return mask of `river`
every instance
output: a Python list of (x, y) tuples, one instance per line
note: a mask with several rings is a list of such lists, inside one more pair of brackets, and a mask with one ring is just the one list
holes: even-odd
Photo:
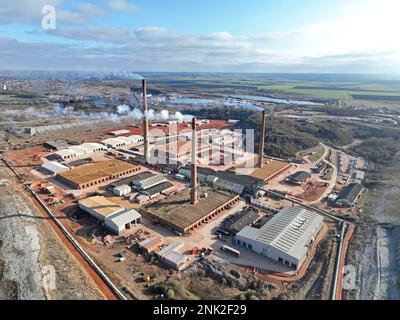
[(278, 104), (293, 105), (306, 105), (321, 106), (325, 104), (309, 101), (300, 100), (282, 99), (262, 96), (246, 95), (229, 95), (229, 97), (237, 99), (251, 100), (254, 101), (265, 102)]

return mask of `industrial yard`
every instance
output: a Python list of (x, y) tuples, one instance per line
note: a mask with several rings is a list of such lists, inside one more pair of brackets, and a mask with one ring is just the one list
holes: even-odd
[[(285, 312), (283, 301), (400, 300), (400, 47), (395, 39), (400, 28), (399, 0), (298, 1), (294, 0), (213, 1), (147, 0), (0, 0), (0, 304), (15, 300), (30, 301), (29, 308), (17, 308), (11, 303), (10, 315), (29, 310), (43, 300), (95, 300), (121, 302), (135, 314), (134, 307), (149, 318), (254, 318), (276, 306), (279, 313)], [(92, 318), (101, 308), (84, 308)], [(300, 310), (296, 304), (288, 317), (298, 316)]]
[[(25, 130), (30, 137), (30, 143), (23, 142), (23, 136), (10, 134), (8, 147), (3, 154), (4, 163), (21, 189), (25, 186), (27, 195), (38, 210), (50, 216), (61, 239), (68, 248), (73, 240), (79, 245), (78, 261), (105, 297), (129, 299), (162, 299), (157, 287), (173, 290), (178, 298), (187, 299), (204, 298), (211, 294), (206, 287), (223, 285), (213, 293), (216, 299), (255, 296), (259, 299), (290, 298), (294, 291), (287, 288), (301, 282), (307, 289), (305, 295), (315, 295), (315, 289), (310, 283), (316, 279), (307, 271), (311, 269), (325, 274), (323, 282), (324, 297), (329, 298), (341, 288), (332, 287), (335, 279), (334, 265), (344, 262), (344, 252), (339, 256), (337, 236), (348, 223), (342, 219), (357, 216), (356, 204), (364, 192), (363, 184), (369, 163), (323, 144), (301, 152), (296, 159), (269, 157), (264, 150), (268, 111), (258, 112), (261, 119), (259, 150), (253, 152), (246, 150), (242, 135), (234, 131), (237, 121), (180, 116), (172, 120), (149, 119), (145, 116), (138, 120), (120, 119), (125, 124), (99, 122), (84, 129), (74, 128), (72, 134), (65, 135), (71, 128), (43, 128), (39, 130)], [(143, 116), (147, 114), (147, 81), (142, 79), (142, 111)], [(249, 281), (264, 289), (257, 293), (248, 289)]]

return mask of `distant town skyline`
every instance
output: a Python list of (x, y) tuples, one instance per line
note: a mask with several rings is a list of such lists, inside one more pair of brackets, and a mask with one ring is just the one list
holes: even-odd
[[(20, 0), (16, 2), (0, 0), (0, 69), (6, 70), (127, 71), (135, 70), (143, 72), (230, 72), (337, 73), (400, 74), (400, 44), (397, 38), (397, 32), (400, 28), (400, 21), (397, 17), (400, 10), (400, 2), (395, 0), (337, 0), (330, 3), (317, 0), (285, 0), (281, 1), (255, 0), (216, 1), (166, 0), (99, 0)], [(42, 29), (42, 8), (47, 5), (55, 6), (56, 12), (56, 29)]]

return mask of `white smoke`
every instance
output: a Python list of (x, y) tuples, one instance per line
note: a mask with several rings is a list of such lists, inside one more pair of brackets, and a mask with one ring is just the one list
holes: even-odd
[[(144, 113), (140, 109), (136, 108), (131, 109), (130, 105), (119, 105), (116, 109), (116, 113), (99, 112), (89, 113), (82, 111), (76, 111), (71, 107), (64, 108), (61, 104), (54, 104), (54, 114), (57, 116), (68, 116), (88, 119), (95, 120), (102, 120), (102, 119), (115, 122), (119, 122), (123, 118), (128, 118), (138, 121), (144, 119)], [(184, 115), (178, 111), (174, 114), (170, 114), (168, 110), (157, 111), (150, 109), (147, 113), (148, 121), (191, 121), (194, 117), (190, 115)]]
[(131, 111), (129, 106), (127, 105), (119, 105), (117, 108), (117, 113), (120, 115), (125, 115), (129, 113)]

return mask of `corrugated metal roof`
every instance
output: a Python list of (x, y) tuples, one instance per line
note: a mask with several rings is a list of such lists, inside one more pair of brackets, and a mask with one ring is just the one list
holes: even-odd
[(219, 179), (215, 181), (214, 186), (219, 188), (233, 192), (238, 194), (242, 194), (244, 190), (245, 187), (241, 184), (236, 183), (229, 181), (221, 179)]
[(166, 181), (149, 188), (148, 188), (141, 192), (152, 197), (172, 188), (173, 188), (173, 184), (168, 181)]
[(106, 151), (107, 150), (104, 145), (96, 143), (86, 143), (76, 146), (70, 146), (69, 148), (55, 152), (55, 154), (60, 156), (61, 157), (67, 157), (72, 155), (77, 156), (81, 156), (90, 153), (94, 153), (96, 149), (97, 150), (102, 150)]
[(350, 203), (354, 203), (358, 196), (359, 196), (363, 189), (363, 185), (362, 185), (359, 183), (352, 183), (344, 188), (340, 193), (337, 201), (341, 202), (342, 201), (349, 201)]
[(282, 210), (276, 215), (260, 229), (248, 228), (243, 229), (239, 234), (241, 236), (246, 237), (264, 244), (272, 246), (285, 253), (294, 257), (301, 258), (303, 254), (306, 243), (305, 243), (311, 236), (316, 227), (323, 221), (323, 217), (310, 211), (297, 207), (290, 207)]
[(55, 174), (66, 171), (70, 170), (70, 168), (59, 163), (55, 162), (46, 162), (41, 166), (42, 168)]
[(125, 209), (121, 206), (112, 202), (106, 198), (102, 196), (96, 196), (88, 198), (78, 201), (80, 207), (84, 209), (91, 210), (95, 212), (99, 215), (105, 218), (115, 214), (124, 210)]
[(158, 252), (157, 253), (158, 256), (163, 257), (168, 254), (168, 253), (172, 251), (176, 251), (176, 252), (184, 247), (184, 244), (181, 242), (173, 242)]
[(230, 225), (228, 229), (236, 233), (240, 232), (243, 228), (250, 225), (256, 221), (259, 217), (259, 214), (256, 212), (252, 210), (247, 212), (235, 222)]
[(259, 231), (259, 229), (253, 228), (248, 226), (244, 228), (243, 228), (238, 235), (245, 238), (254, 239)]
[(105, 221), (109, 221), (111, 222), (117, 226), (124, 226), (129, 223), (133, 221), (135, 221), (141, 218), (141, 216), (136, 210), (132, 209), (126, 209), (124, 210), (116, 213), (106, 217)]
[(139, 184), (141, 188), (145, 190), (153, 187), (167, 181), (167, 180), (164, 176), (160, 175), (153, 175), (135, 183), (133, 184)]

